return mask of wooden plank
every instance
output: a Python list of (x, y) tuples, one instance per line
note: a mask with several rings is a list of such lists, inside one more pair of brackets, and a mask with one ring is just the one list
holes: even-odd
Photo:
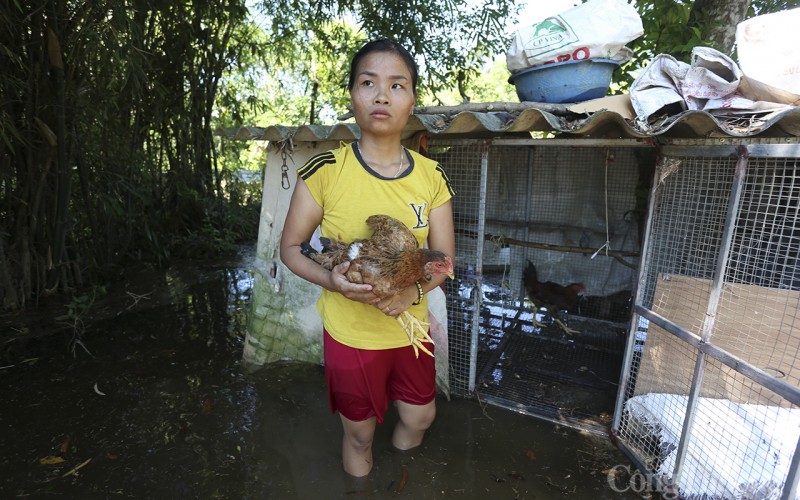
[[(726, 283), (722, 291), (714, 329), (709, 342), (718, 348), (780, 379), (793, 387), (800, 387), (800, 292), (745, 284)], [(696, 349), (663, 329), (651, 324), (645, 344), (641, 365), (634, 394), (657, 392), (688, 394), (696, 356)], [(684, 276), (661, 276), (656, 285), (652, 311), (696, 335), (700, 335), (712, 281)], [(785, 406), (787, 402), (771, 392), (741, 383), (745, 378), (730, 367), (715, 363), (720, 369), (706, 370), (701, 396), (705, 397), (726, 398), (736, 402), (779, 405)]]

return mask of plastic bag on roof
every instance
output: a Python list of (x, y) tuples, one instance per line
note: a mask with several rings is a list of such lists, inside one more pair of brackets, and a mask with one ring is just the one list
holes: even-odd
[(590, 0), (556, 16), (550, 17), (536, 24), (517, 30), (506, 54), (508, 70), (513, 73), (542, 64), (594, 58), (605, 58), (625, 62), (629, 57), (630, 53), (624, 45), (643, 34), (642, 22), (635, 8), (623, 0)]
[(702, 110), (717, 115), (764, 113), (786, 109), (786, 105), (772, 100), (768, 101), (755, 98), (743, 89), (744, 75), (736, 62), (726, 55), (712, 48), (706, 47), (695, 47), (692, 52), (692, 64), (686, 64), (667, 54), (658, 54), (631, 85), (630, 94), (631, 102), (639, 121), (645, 121), (666, 106), (676, 104), (683, 110)]
[(800, 94), (800, 29), (800, 8), (788, 10), (754, 17), (737, 24), (736, 41), (739, 64), (744, 74), (749, 78), (795, 95)]

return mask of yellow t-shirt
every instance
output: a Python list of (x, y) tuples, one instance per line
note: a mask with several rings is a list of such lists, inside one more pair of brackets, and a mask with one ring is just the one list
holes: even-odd
[[(342, 144), (339, 148), (316, 155), (297, 171), (307, 185), (313, 197), (324, 211), (320, 228), (322, 236), (347, 242), (360, 238), (368, 238), (372, 233), (365, 220), (375, 214), (389, 215), (403, 222), (412, 231), (421, 247), (427, 238), (429, 229), (428, 218), (431, 209), (441, 206), (453, 196), (454, 192), (444, 171), (436, 162), (410, 150), (406, 150), (410, 166), (397, 178), (385, 178), (368, 167), (353, 144)], [(374, 306), (352, 301), (340, 294), (323, 289), (317, 307), (326, 329), (334, 339), (348, 346), (364, 349), (387, 349), (409, 345), (409, 339), (397, 320), (384, 314)], [(422, 321), (427, 321), (427, 303), (424, 299), (421, 304), (410, 308), (409, 312)]]

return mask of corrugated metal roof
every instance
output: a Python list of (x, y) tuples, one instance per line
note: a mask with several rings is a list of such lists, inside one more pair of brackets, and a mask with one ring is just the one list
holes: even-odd
[[(464, 111), (451, 114), (416, 114), (411, 117), (403, 135), (407, 138), (423, 130), (436, 135), (471, 137), (492, 137), (500, 135), (534, 132), (549, 132), (570, 134), (574, 137), (615, 138), (645, 138), (659, 136), (673, 138), (750, 137), (800, 137), (800, 107), (790, 107), (785, 110), (767, 115), (759, 114), (716, 116), (704, 111), (687, 111), (665, 118), (654, 124), (635, 124), (616, 111), (602, 110), (591, 113), (580, 114), (567, 111), (558, 113), (532, 108), (517, 112), (499, 111), (478, 112), (474, 111)], [(218, 130), (217, 135), (240, 140), (257, 140), (282, 141), (291, 137), (296, 142), (311, 142), (327, 140), (353, 140), (359, 137), (359, 127), (353, 123), (343, 123), (334, 126), (306, 125), (297, 127), (275, 126)]]

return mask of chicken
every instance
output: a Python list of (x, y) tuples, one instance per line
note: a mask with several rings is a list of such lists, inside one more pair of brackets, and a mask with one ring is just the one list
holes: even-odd
[(572, 335), (579, 332), (567, 327), (559, 317), (560, 310), (575, 311), (579, 300), (585, 294), (586, 290), (584, 283), (574, 283), (564, 286), (551, 282), (539, 282), (536, 269), (532, 262), (528, 261), (528, 264), (523, 274), (523, 281), (527, 295), (536, 309), (546, 308), (553, 319), (567, 334)]
[[(366, 283), (373, 286), (373, 293), (382, 298), (390, 297), (421, 280), (430, 280), (433, 276), (446, 275), (453, 280), (454, 276), (452, 259), (442, 252), (418, 247), (416, 239), (409, 229), (399, 221), (387, 215), (372, 215), (366, 221), (373, 232), (371, 238), (354, 240), (350, 244), (327, 238), (320, 238), (322, 253), (316, 250), (307, 243), (301, 245), (302, 253), (329, 270), (346, 261), (350, 261), (350, 266), (345, 275), (349, 281), (356, 283)], [(408, 335), (417, 356), (420, 349), (432, 356), (431, 352), (422, 345), (422, 340), (432, 342), (423, 323), (406, 311), (397, 318)]]

